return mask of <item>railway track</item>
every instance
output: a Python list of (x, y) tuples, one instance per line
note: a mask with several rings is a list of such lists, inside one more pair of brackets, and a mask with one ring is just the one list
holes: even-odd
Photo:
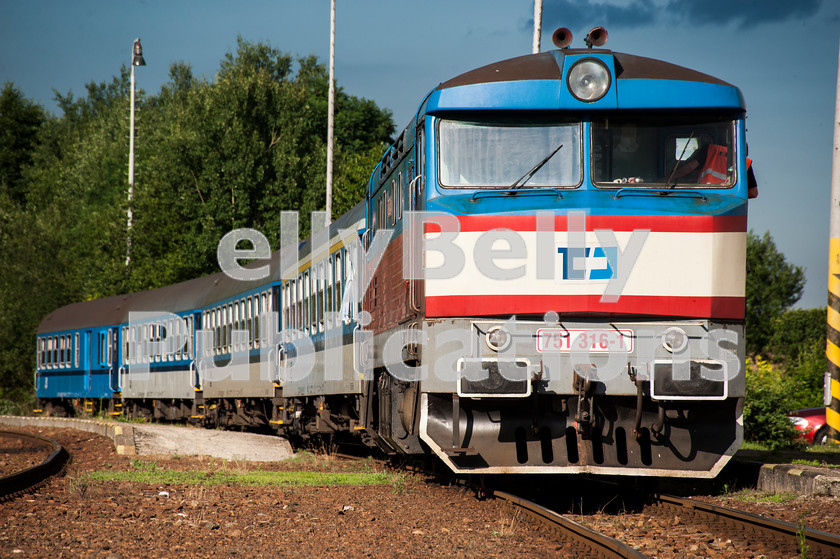
[(504, 501), (511, 508), (515, 511), (520, 511), (526, 514), (554, 533), (558, 538), (569, 544), (569, 551), (577, 557), (600, 558), (610, 559), (615, 558), (625, 558), (632, 559), (643, 558), (647, 556), (617, 540), (565, 517), (547, 508), (512, 494), (500, 491), (494, 491), (493, 496)]
[(12, 499), (28, 492), (38, 487), (44, 483), (51, 477), (63, 471), (69, 459), (69, 455), (64, 447), (54, 440), (49, 438), (37, 435), (13, 431), (0, 431), (0, 439), (18, 439), (24, 441), (25, 448), (34, 449), (41, 449), (46, 448), (50, 455), (42, 462), (7, 475), (0, 478), (0, 502)]
[[(840, 536), (748, 512), (686, 498), (662, 494), (648, 495), (643, 511), (647, 515), (677, 515), (693, 523), (706, 525), (709, 531), (714, 531), (745, 543), (759, 542), (770, 550), (774, 550), (786, 556), (805, 556), (817, 558), (840, 558)], [(469, 485), (480, 495), (486, 495), (503, 500), (512, 511), (527, 515), (568, 545), (568, 551), (579, 557), (618, 558), (644, 558), (649, 556), (618, 540), (521, 496), (488, 487), (471, 485), (460, 478), (451, 478), (450, 482)], [(426, 471), (419, 467), (401, 465), (402, 468), (417, 472), (440, 474)], [(341, 458), (359, 460), (358, 456), (340, 454)], [(382, 465), (388, 465), (388, 460), (375, 460)]]
[(840, 536), (739, 510), (681, 497), (660, 494), (654, 496), (652, 501), (645, 509), (645, 513), (677, 514), (681, 517), (689, 517), (695, 522), (707, 524), (710, 528), (750, 542), (760, 541), (769, 548), (790, 556), (798, 554), (814, 557), (840, 557)]

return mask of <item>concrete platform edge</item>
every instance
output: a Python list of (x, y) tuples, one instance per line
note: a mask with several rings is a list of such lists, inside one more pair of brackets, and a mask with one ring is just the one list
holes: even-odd
[(113, 441), (117, 455), (133, 456), (137, 454), (133, 426), (129, 424), (97, 419), (65, 418), (53, 417), (8, 416), (0, 416), (0, 425), (15, 427), (32, 427), (69, 428), (99, 434), (109, 438)]
[(758, 490), (776, 493), (792, 493), (808, 495), (822, 495), (840, 497), (840, 471), (804, 465), (790, 464), (763, 464), (760, 470), (757, 485)]

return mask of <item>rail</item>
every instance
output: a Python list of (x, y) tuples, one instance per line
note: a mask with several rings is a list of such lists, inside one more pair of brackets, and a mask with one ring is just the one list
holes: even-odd
[(516, 510), (521, 510), (550, 529), (562, 539), (569, 542), (575, 550), (575, 556), (593, 558), (646, 558), (647, 556), (615, 539), (600, 533), (535, 503), (502, 491), (493, 491), (493, 497), (502, 499)]
[(699, 520), (720, 524), (748, 536), (753, 540), (758, 539), (775, 542), (780, 552), (800, 553), (803, 547), (807, 546), (811, 555), (815, 557), (840, 557), (840, 536), (743, 511), (686, 498), (660, 494), (653, 497), (653, 506), (674, 510), (679, 510), (681, 514), (692, 516)]
[(51, 453), (43, 462), (0, 478), (0, 502), (12, 499), (36, 488), (43, 484), (51, 477), (61, 473), (64, 469), (69, 459), (69, 455), (64, 447), (54, 440), (43, 436), (13, 431), (0, 431), (0, 437), (9, 438), (15, 438), (34, 441), (52, 449)]

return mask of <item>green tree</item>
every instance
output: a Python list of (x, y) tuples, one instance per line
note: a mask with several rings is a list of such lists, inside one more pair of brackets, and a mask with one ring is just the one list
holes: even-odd
[[(214, 81), (194, 77), (188, 64), (175, 63), (170, 70), (170, 80), (157, 95), (138, 94), (131, 266), (125, 267), (126, 244), (129, 72), (125, 67), (110, 81), (87, 84), (84, 97), (55, 93), (62, 115), (50, 118), (8, 83), (0, 94), (0, 181), (0, 333), (0, 398), (22, 398), (32, 393), (34, 335), (40, 321), (52, 310), (67, 303), (160, 286), (217, 271), (216, 248), (221, 237), (235, 227), (253, 227), (265, 233), (274, 247), (278, 247), (280, 211), (299, 210), (305, 233), (311, 211), (324, 208), (327, 71), (313, 56), (297, 59), (268, 46), (239, 40), (236, 51), (226, 56)], [(336, 215), (362, 199), (367, 178), (394, 129), (390, 112), (337, 88)], [(20, 134), (4, 134), (16, 126)]]
[(21, 183), (23, 169), (31, 164), (32, 153), (36, 145), (39, 131), (46, 118), (43, 108), (29, 100), (25, 99), (22, 93), (10, 82), (6, 82), (0, 91), (0, 190), (5, 191), (13, 202), (23, 203), (25, 190)]
[(804, 269), (787, 262), (784, 256), (777, 248), (768, 231), (761, 238), (750, 231), (747, 237), (746, 320), (746, 345), (748, 353), (755, 355), (765, 351), (772, 336), (775, 320), (788, 308), (798, 301), (802, 294), (805, 282)]

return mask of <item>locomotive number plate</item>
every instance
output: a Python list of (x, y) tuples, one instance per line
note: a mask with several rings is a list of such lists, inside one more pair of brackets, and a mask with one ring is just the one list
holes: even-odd
[(596, 353), (608, 353), (612, 351), (625, 351), (629, 353), (633, 351), (633, 331), (629, 329), (616, 330), (550, 329), (538, 329), (537, 334), (537, 352), (567, 352), (576, 351)]

